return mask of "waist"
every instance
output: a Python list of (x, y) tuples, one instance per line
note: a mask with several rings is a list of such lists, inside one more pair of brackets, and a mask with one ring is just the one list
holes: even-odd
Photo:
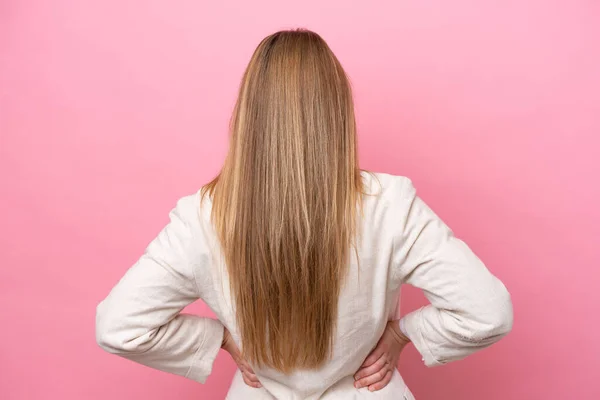
[(379, 391), (371, 392), (366, 388), (355, 389), (353, 376), (344, 377), (329, 387), (324, 387), (319, 390), (307, 393), (299, 382), (278, 382), (268, 379), (260, 379), (263, 387), (258, 389), (247, 386), (244, 382), (240, 371), (237, 369), (226, 398), (228, 400), (343, 400), (379, 399), (384, 400), (400, 399), (407, 400), (414, 400), (412, 394), (406, 385), (399, 372), (395, 370), (391, 380), (388, 385)]

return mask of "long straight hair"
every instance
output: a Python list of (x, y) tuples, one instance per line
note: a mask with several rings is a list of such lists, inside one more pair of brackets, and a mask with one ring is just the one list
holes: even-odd
[(362, 181), (358, 164), (355, 116), (350, 83), (341, 65), (324, 40), (316, 33), (304, 30), (279, 31), (265, 38), (256, 49), (244, 74), (231, 121), (229, 151), (220, 174), (202, 189), (212, 197), (212, 222), (218, 235), (229, 274), (243, 356), (251, 363), (287, 372), (297, 369), (313, 369), (323, 365), (331, 356), (336, 327), (338, 299), (348, 267), (351, 249), (355, 244)]

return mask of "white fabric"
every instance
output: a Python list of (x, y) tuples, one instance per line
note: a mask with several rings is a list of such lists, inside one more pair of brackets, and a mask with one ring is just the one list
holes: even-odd
[[(409, 179), (392, 175), (362, 173), (369, 193), (363, 197), (364, 218), (361, 222), (358, 261), (353, 258), (348, 265), (348, 277), (339, 299), (339, 313), (333, 358), (317, 371), (300, 371), (287, 375), (268, 369), (254, 369), (264, 387), (256, 390), (244, 384), (238, 371), (234, 378), (228, 395), (228, 399), (353, 399), (372, 398), (385, 399), (412, 398), (399, 373), (394, 374), (391, 384), (382, 391), (371, 393), (365, 388), (355, 390), (352, 377), (379, 339), (388, 320), (397, 319), (400, 285), (406, 283), (422, 289), (431, 304), (404, 316), (402, 326), (429, 367), (460, 359), (497, 341), (512, 328), (512, 306), (510, 297), (504, 285), (491, 274), (465, 243), (453, 236), (450, 230), (418, 196)], [(150, 244), (145, 253), (98, 306), (96, 331), (98, 344), (108, 351), (151, 367), (183, 376), (203, 383), (209, 375), (222, 341), (223, 325), (230, 330), (235, 341), (240, 344), (228, 283), (228, 276), (210, 220), (211, 204), (207, 197), (202, 204), (199, 192), (181, 199), (170, 215), (171, 221)], [(219, 320), (180, 314), (183, 307), (200, 298), (214, 311)]]

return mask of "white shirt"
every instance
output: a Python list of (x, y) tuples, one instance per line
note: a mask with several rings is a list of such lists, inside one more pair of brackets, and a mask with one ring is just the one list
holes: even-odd
[[(436, 215), (417, 195), (410, 179), (391, 175), (362, 173), (368, 195), (363, 196), (364, 219), (359, 223), (358, 264), (354, 256), (348, 266), (348, 277), (341, 291), (333, 356), (320, 370), (298, 371), (288, 375), (269, 369), (254, 369), (263, 387), (259, 389), (246, 386), (239, 371), (235, 374), (227, 399), (354, 399), (373, 398), (384, 399), (413, 398), (397, 370), (387, 388), (371, 393), (365, 388), (355, 389), (353, 376), (377, 342), (389, 320), (396, 319), (401, 285), (406, 283), (422, 289), (431, 304), (403, 317), (403, 327), (429, 367), (460, 359), (497, 341), (511, 330), (512, 324), (512, 306), (510, 296), (502, 283), (490, 273), (479, 259)], [(221, 345), (224, 325), (230, 331), (236, 343), (240, 345), (232, 300), (229, 291), (229, 280), (215, 232), (210, 222), (211, 202), (207, 196), (203, 202), (199, 192), (180, 199), (170, 215), (171, 221), (148, 246), (145, 253), (127, 272), (97, 309), (96, 335), (99, 345), (106, 350), (148, 366), (205, 383)], [(179, 313), (183, 308), (201, 298), (214, 312), (218, 320)]]

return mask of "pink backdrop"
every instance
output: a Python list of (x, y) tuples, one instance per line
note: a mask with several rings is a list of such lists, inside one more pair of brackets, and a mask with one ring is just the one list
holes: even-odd
[[(235, 366), (222, 354), (206, 386), (142, 367), (102, 352), (94, 342), (94, 308), (164, 224), (177, 198), (194, 191), (217, 172), (226, 150), (226, 127), (242, 71), (259, 39), (278, 29), (303, 26), (320, 32), (340, 58), (355, 84), (363, 168), (411, 176), (424, 199), (475, 249), (512, 292), (515, 306), (515, 331), (498, 345), (465, 361), (436, 369), (426, 369), (412, 347), (402, 357), (401, 370), (418, 399), (600, 399), (599, 283), (600, 195), (600, 4), (595, 1), (327, 1), (153, 1), (3, 0), (0, 4), (0, 159), (2, 228), (0, 232), (0, 321), (0, 399), (220, 399), (224, 396)], [(411, 289), (404, 294), (404, 311), (423, 303), (421, 294)], [(192, 310), (209, 313), (200, 303)]]

